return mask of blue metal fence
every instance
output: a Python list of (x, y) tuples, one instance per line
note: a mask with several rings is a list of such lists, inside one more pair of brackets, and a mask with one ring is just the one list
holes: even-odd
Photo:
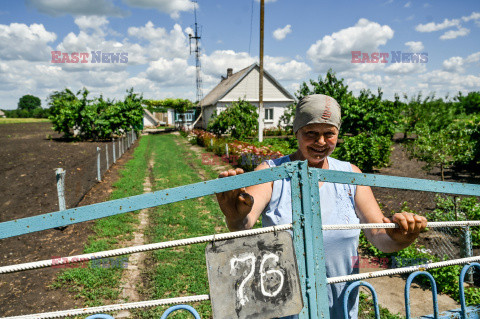
[[(286, 178), (290, 178), (292, 182), (293, 238), (302, 290), (304, 307), (299, 316), (300, 319), (311, 318), (329, 318), (328, 302), (326, 285), (327, 281), (325, 270), (325, 255), (323, 247), (322, 224), (320, 206), (320, 198), (318, 185), (319, 181), (404, 189), (453, 194), (480, 196), (480, 185), (434, 181), (418, 179), (334, 171), (309, 168), (306, 161), (289, 163), (282, 166), (220, 179), (183, 186), (72, 209), (0, 223), (0, 239), (82, 222), (152, 207), (195, 198)], [(462, 312), (478, 317), (479, 312), (478, 308), (472, 307), (467, 308), (462, 304)]]

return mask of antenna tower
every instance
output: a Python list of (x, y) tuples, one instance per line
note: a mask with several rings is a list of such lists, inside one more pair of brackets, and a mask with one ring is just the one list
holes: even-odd
[(200, 47), (199, 42), (201, 38), (201, 27), (197, 24), (196, 8), (198, 4), (196, 0), (193, 0), (194, 6), (194, 15), (195, 19), (194, 28), (194, 34), (189, 34), (190, 48), (190, 54), (192, 54), (192, 38), (195, 42), (195, 46), (194, 53), (195, 51), (196, 69), (196, 98), (198, 103), (203, 99), (202, 86), (201, 70), (200, 51)]

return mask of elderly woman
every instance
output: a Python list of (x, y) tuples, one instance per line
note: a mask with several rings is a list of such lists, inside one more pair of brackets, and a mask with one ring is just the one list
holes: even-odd
[[(367, 223), (397, 223), (400, 228), (394, 229), (366, 229), (365, 234), (368, 240), (383, 252), (395, 252), (410, 245), (426, 227), (428, 221), (423, 217), (405, 212), (395, 214), (391, 220), (383, 215), (370, 187), (342, 184), (319, 182), (322, 222), (326, 224)], [(336, 147), (341, 121), (341, 108), (334, 98), (324, 95), (309, 95), (300, 100), (297, 106), (293, 127), (298, 143), (298, 149), (295, 153), (276, 159), (261, 163), (255, 170), (259, 170), (281, 165), (290, 161), (307, 160), (310, 167), (360, 173), (360, 169), (353, 164), (329, 157)], [(228, 228), (232, 231), (251, 229), (262, 214), (262, 226), (282, 225), (292, 222), (291, 194), (290, 179), (284, 179), (218, 194), (217, 198), (221, 209), (225, 216)], [(358, 273), (358, 268), (353, 267), (353, 260), (357, 253), (360, 230), (332, 230), (323, 232), (327, 278)], [(328, 285), (330, 318), (344, 318), (342, 302), (347, 283)], [(358, 310), (358, 294), (352, 294), (348, 307), (350, 318), (356, 318)], [(241, 168), (220, 173), (221, 178), (244, 173)]]

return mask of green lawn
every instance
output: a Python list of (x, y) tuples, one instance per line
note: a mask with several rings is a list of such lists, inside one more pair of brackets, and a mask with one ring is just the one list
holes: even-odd
[(50, 120), (49, 119), (39, 118), (0, 118), (0, 124), (7, 124), (26, 123), (31, 123), (46, 122), (50, 122)]

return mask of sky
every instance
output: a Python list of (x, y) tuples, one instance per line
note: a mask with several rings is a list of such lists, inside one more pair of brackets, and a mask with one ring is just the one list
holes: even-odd
[[(19, 98), (26, 94), (38, 95), (44, 107), (48, 107), (48, 95), (66, 88), (76, 92), (84, 87), (91, 91), (91, 97), (102, 96), (113, 99), (122, 99), (130, 87), (148, 99), (182, 98), (196, 100), (196, 63), (189, 37), (193, 32), (196, 13), (200, 34), (202, 92), (204, 97), (225, 75), (229, 67), (235, 72), (259, 61), (259, 30), (260, 0), (199, 0), (197, 5), (188, 0), (38, 0), (15, 1), (0, 0), (0, 109), (16, 109)], [(330, 68), (357, 95), (363, 88), (375, 92), (381, 87), (385, 99), (393, 99), (395, 94), (411, 97), (421, 92), (424, 96), (434, 93), (438, 97), (453, 97), (460, 92), (480, 91), (480, 4), (478, 0), (464, 1), (422, 0), (321, 1), (315, 0), (265, 0), (264, 68), (291, 93), (295, 94), (302, 83), (323, 77)]]

